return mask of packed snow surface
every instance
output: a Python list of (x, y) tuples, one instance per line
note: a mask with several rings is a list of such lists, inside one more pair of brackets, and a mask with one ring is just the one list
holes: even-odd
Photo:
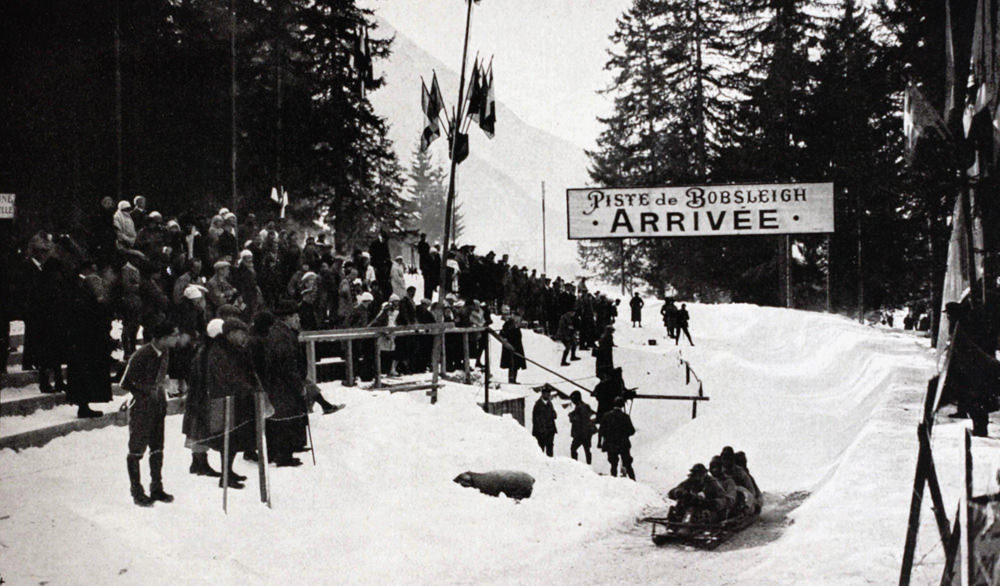
[[(492, 343), (493, 380), (503, 383), (490, 399), (526, 396), (527, 430), (510, 417), (489, 416), (479, 408), (483, 387), (449, 383), (434, 406), (423, 392), (391, 394), (324, 384), (326, 398), (348, 406), (336, 414), (311, 416), (317, 466), (304, 454), (302, 468), (270, 468), (273, 509), (260, 504), (255, 465), (237, 458), (237, 470), (250, 477), (244, 490), (230, 491), (228, 515), (222, 512), (222, 492), (211, 479), (190, 475), (178, 415), (167, 419), (164, 482), (177, 501), (142, 510), (131, 504), (125, 467), (127, 428), (112, 428), (76, 433), (39, 448), (0, 452), (0, 572), (7, 583), (420, 584), (618, 584), (853, 584), (893, 582), (898, 575), (916, 453), (915, 427), (925, 382), (933, 370), (934, 357), (925, 340), (903, 332), (863, 326), (842, 317), (756, 306), (688, 304), (695, 347), (667, 340), (659, 318), (659, 302), (648, 299), (643, 328), (630, 328), (626, 305), (617, 323), (615, 361), (623, 367), (627, 384), (649, 394), (696, 395), (699, 378), (710, 401), (699, 404), (697, 419), (691, 419), (691, 402), (636, 400), (630, 408), (637, 432), (633, 450), (638, 483), (609, 476), (604, 454), (595, 448), (593, 466), (569, 459), (568, 403), (557, 398), (556, 458), (545, 458), (530, 435), (531, 385), (559, 381), (534, 365), (518, 376), (523, 385), (506, 385), (506, 372), (499, 370), (499, 344)], [(692, 464), (707, 461), (726, 444), (747, 452), (751, 471), (766, 494), (765, 510), (759, 523), (713, 552), (652, 545), (641, 517), (666, 511), (665, 491), (683, 479)], [(532, 497), (521, 501), (490, 497), (451, 481), (461, 471), (522, 470), (537, 479)], [(562, 346), (525, 329), (527, 355), (592, 389), (596, 381), (590, 353), (568, 367), (558, 367)], [(948, 503), (957, 493), (959, 465), (939, 465)], [(953, 448), (964, 424), (944, 422), (937, 433)], [(686, 386), (682, 358), (692, 366), (695, 376)], [(575, 387), (562, 381), (556, 387), (570, 393)], [(922, 520), (933, 531), (928, 510)]]

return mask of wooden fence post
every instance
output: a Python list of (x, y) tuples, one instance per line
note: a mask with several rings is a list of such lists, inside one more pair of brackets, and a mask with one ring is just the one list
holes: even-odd
[(468, 332), (462, 332), (463, 352), (463, 358), (464, 380), (465, 384), (471, 384), (470, 357), (469, 336)]
[(430, 392), (431, 404), (436, 404), (437, 400), (437, 393), (440, 373), (439, 372), (439, 366), (441, 354), (441, 348), (439, 342), (440, 334), (436, 334), (433, 336), (432, 349), (432, 384), (433, 386)]
[(374, 359), (375, 365), (374, 384), (373, 388), (381, 388), (381, 352), (378, 346), (378, 341), (377, 337), (374, 341)]
[(485, 345), (484, 352), (485, 350), (484, 392), (484, 410), (489, 411), (489, 397), (491, 377), (490, 345), (490, 337), (484, 334), (483, 338)]
[(353, 345), (352, 340), (346, 340), (346, 378), (347, 376), (346, 386), (352, 387), (355, 386), (353, 356)]
[(316, 355), (315, 341), (308, 341), (306, 346), (307, 362), (307, 375), (309, 379), (315, 383), (319, 382), (317, 378)]

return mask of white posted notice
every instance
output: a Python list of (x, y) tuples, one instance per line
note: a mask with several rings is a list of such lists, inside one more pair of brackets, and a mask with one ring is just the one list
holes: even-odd
[(0, 219), (13, 219), (15, 212), (15, 194), (11, 193), (0, 193)]

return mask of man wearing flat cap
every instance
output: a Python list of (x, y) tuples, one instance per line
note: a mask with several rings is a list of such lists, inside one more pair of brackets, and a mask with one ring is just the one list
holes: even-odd
[(213, 266), (214, 274), (206, 283), (208, 304), (211, 315), (215, 313), (220, 306), (227, 304), (232, 303), (238, 293), (229, 280), (231, 263), (224, 260), (220, 260), (215, 262)]

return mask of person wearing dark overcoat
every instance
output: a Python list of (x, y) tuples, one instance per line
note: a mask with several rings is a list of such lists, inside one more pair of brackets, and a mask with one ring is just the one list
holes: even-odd
[(192, 461), (188, 472), (201, 476), (220, 477), (221, 473), (213, 469), (208, 461), (208, 445), (202, 441), (212, 436), (210, 403), (206, 386), (209, 348), (221, 334), (224, 321), (217, 318), (208, 322), (205, 329), (205, 335), (200, 337), (200, 341), (197, 345), (187, 373), (187, 387), (182, 424), (182, 432), (186, 437), (185, 444), (192, 452)]
[(642, 327), (642, 310), (644, 306), (644, 301), (636, 291), (629, 303), (631, 311), (631, 319), (633, 327)]
[(547, 386), (542, 388), (540, 399), (536, 401), (532, 413), (532, 434), (536, 439), (543, 452), (551, 458), (553, 455), (553, 451), (554, 437), (557, 432), (556, 421), (556, 414), (552, 404), (550, 391)]
[(612, 476), (618, 476), (618, 464), (620, 459), (623, 474), (635, 481), (635, 475), (632, 465), (633, 461), (630, 451), (631, 445), (630, 438), (635, 432), (630, 416), (624, 412), (624, 399), (620, 397), (614, 401), (614, 408), (601, 419), (600, 432), (603, 439), (603, 448), (606, 452), (611, 468)]
[(97, 417), (102, 413), (89, 408), (89, 402), (111, 402), (112, 395), (110, 375), (112, 346), (111, 331), (112, 313), (110, 309), (107, 290), (102, 280), (96, 273), (96, 267), (92, 262), (83, 267), (75, 285), (69, 293), (69, 345), (67, 379), (67, 398), (69, 403), (78, 405), (78, 418)]
[(25, 365), (34, 365), (38, 371), (39, 387), (42, 393), (61, 392), (65, 390), (62, 374), (61, 365), (67, 362), (68, 347), (67, 324), (68, 316), (66, 294), (70, 287), (66, 278), (66, 268), (62, 261), (55, 256), (54, 244), (41, 233), (32, 238), (28, 246), (29, 264), (27, 273), (32, 284), (25, 300)]
[(605, 370), (598, 373), (599, 381), (593, 391), (593, 395), (598, 403), (596, 415), (599, 423), (604, 415), (612, 409), (614, 404), (614, 400), (622, 394), (622, 387), (613, 370), (609, 371)]
[(205, 333), (208, 319), (207, 304), (204, 294), (204, 288), (197, 285), (189, 284), (182, 292), (180, 303), (174, 307), (174, 320), (181, 333), (181, 340), (177, 347), (172, 351), (172, 359), (169, 373), (171, 378), (178, 381), (178, 392), (183, 393), (186, 389), (189, 370), (198, 345)]
[(604, 331), (601, 337), (598, 341), (595, 353), (596, 360), (595, 363), (595, 373), (599, 376), (602, 371), (614, 369), (613, 349), (615, 345), (613, 339), (614, 327), (609, 325), (605, 327)]
[(284, 300), (279, 303), (274, 312), (276, 320), (267, 331), (263, 383), (275, 413), (266, 421), (266, 428), (269, 456), (279, 467), (301, 465), (301, 461), (292, 454), (306, 445), (307, 416), (305, 394), (305, 359), (303, 347), (298, 342), (299, 318), (295, 302)]
[(591, 440), (597, 429), (593, 418), (594, 412), (587, 403), (583, 402), (581, 392), (575, 391), (569, 396), (575, 408), (568, 415), (571, 425), (571, 436), (572, 440), (570, 449), (572, 459), (577, 460), (578, 449), (582, 447), (588, 465), (592, 463)]
[(569, 366), (569, 360), (580, 360), (576, 355), (576, 341), (575, 312), (571, 310), (566, 312), (560, 317), (557, 331), (556, 338), (563, 343), (564, 349), (561, 362), (561, 366)]
[(690, 345), (694, 346), (691, 336), (688, 329), (690, 317), (685, 304), (682, 303), (680, 308), (676, 313), (675, 345), (678, 345), (682, 333), (685, 335)]
[[(254, 394), (261, 390), (247, 346), (249, 339), (248, 326), (237, 318), (228, 318), (224, 321), (222, 335), (216, 343), (210, 346), (207, 359), (206, 386), (211, 403), (212, 431), (215, 436), (205, 442), (211, 448), (222, 453), (224, 449), (224, 437), (222, 433), (225, 429), (224, 401), (225, 397), (234, 397), (234, 403), (229, 436), (229, 461), (222, 461), (222, 466), (229, 466), (229, 487), (242, 489), (245, 477), (232, 472), (232, 464), (236, 453), (255, 449), (255, 433)], [(222, 488), (222, 479), (219, 484)]]
[[(127, 463), (131, 492), (135, 504), (141, 506), (151, 506), (154, 501), (171, 502), (174, 497), (163, 490), (162, 475), (164, 436), (164, 422), (167, 408), (166, 387), (170, 348), (176, 345), (179, 337), (177, 327), (167, 322), (162, 322), (152, 327), (148, 333), (149, 342), (136, 351), (129, 360), (121, 382), (122, 388), (132, 394), (132, 401), (129, 410), (129, 435)], [(150, 455), (149, 462), (151, 480), (149, 496), (145, 493), (141, 481), (139, 464), (148, 447)]]
[(503, 369), (508, 369), (508, 382), (512, 384), (517, 384), (517, 376), (518, 370), (522, 370), (526, 368), (526, 361), (524, 357), (524, 350), (521, 331), (517, 324), (516, 320), (513, 316), (507, 318), (499, 334), (504, 341), (501, 355), (500, 366)]

